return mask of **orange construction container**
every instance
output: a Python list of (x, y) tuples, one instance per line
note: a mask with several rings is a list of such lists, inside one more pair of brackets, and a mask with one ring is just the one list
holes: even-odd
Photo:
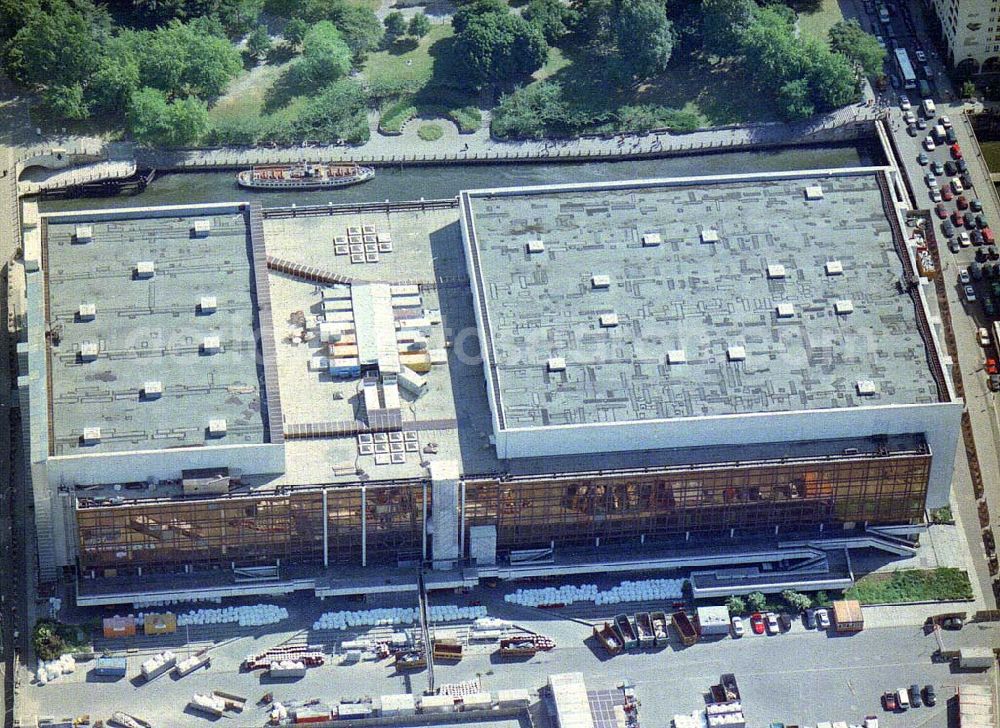
[(105, 638), (122, 638), (136, 635), (136, 626), (134, 617), (130, 616), (122, 617), (117, 617), (105, 618), (103, 621), (103, 633)]
[(172, 613), (154, 614), (146, 614), (144, 618), (144, 631), (146, 635), (155, 635), (172, 633), (176, 631), (177, 625), (176, 616)]

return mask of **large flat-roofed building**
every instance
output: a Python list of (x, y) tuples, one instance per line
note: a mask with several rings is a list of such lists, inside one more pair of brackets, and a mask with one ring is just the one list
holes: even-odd
[(463, 230), (498, 458), (504, 459), (714, 445), (728, 445), (922, 432), (935, 454), (933, 501), (944, 503), (950, 483), (960, 406), (954, 403), (921, 298), (908, 295), (911, 277), (901, 256), (907, 249), (884, 170), (865, 169), (825, 174), (688, 179), (471, 191), (461, 195)]
[[(998, 0), (925, 0), (936, 22), (933, 26), (943, 40), (947, 54), (945, 59), (961, 78), (979, 74), (996, 75), (1000, 70), (1000, 36), (997, 32), (997, 14), (1000, 7)], [(927, 74), (919, 73), (919, 77)]]
[[(267, 210), (235, 205), (25, 217), (26, 340), (20, 344), (22, 408), (31, 448), (43, 573), (72, 568), (82, 604), (263, 593), (310, 589), (321, 595), (413, 588), (412, 565), (432, 564), (437, 585), (456, 586), (483, 577), (709, 565), (815, 563), (816, 551), (779, 548), (784, 543), (872, 544), (876, 525), (919, 532), (926, 509), (947, 504), (961, 411), (938, 342), (940, 324), (924, 292), (894, 170), (878, 168), (466, 192), (455, 201)], [(101, 248), (107, 253), (78, 264), (113, 279), (115, 298), (64, 282), (80, 256)], [(164, 335), (119, 343), (133, 316), (137, 332), (153, 327)], [(821, 575), (816, 588), (841, 588), (847, 575)], [(254, 349), (244, 337), (247, 325), (263, 329)], [(192, 255), (205, 257), (196, 273), (184, 263)], [(725, 589), (722, 577), (701, 582)]]
[(40, 218), (36, 251), (25, 252), (36, 263), (27, 274), (28, 339), (22, 345), (22, 389), (31, 408), (31, 451), (36, 507), (53, 525), (53, 540), (62, 543), (59, 511), (75, 488), (91, 485), (180, 480), (185, 471), (201, 468), (232, 469), (242, 474), (284, 472), (283, 430), (276, 376), (267, 278), (261, 237), (252, 233), (252, 213), (248, 205), (209, 205), (43, 214)]

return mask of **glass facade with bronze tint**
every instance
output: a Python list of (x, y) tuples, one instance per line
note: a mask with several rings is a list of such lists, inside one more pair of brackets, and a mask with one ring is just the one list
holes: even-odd
[(643, 534), (648, 538), (682, 536), (687, 532), (721, 532), (736, 529), (792, 528), (851, 522), (877, 524), (917, 522), (922, 516), (931, 462), (929, 452), (900, 455), (809, 462), (700, 467), (627, 474), (608, 473), (517, 478), (501, 481), (482, 479), (466, 481), (466, 527), (497, 524), (497, 548), (511, 549), (560, 545), (592, 545), (597, 537), (603, 542), (633, 539)]
[[(281, 495), (203, 499), (177, 499), (106, 506), (80, 503), (77, 510), (80, 569), (128, 569), (189, 564), (274, 564), (276, 560), (300, 562), (323, 562), (323, 492), (315, 488)], [(423, 482), (366, 487), (367, 564), (394, 563), (400, 555), (420, 557), (423, 526)], [(358, 486), (328, 488), (327, 493), (327, 534), (330, 564), (362, 564), (362, 489)]]

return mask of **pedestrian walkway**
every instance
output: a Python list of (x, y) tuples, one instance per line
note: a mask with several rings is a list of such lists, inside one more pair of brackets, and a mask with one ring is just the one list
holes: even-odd
[(22, 195), (36, 194), (44, 190), (60, 189), (77, 185), (115, 179), (120, 179), (132, 176), (136, 171), (136, 164), (134, 160), (128, 161), (103, 161), (76, 167), (49, 171), (43, 174), (41, 179), (18, 182), (19, 190)]

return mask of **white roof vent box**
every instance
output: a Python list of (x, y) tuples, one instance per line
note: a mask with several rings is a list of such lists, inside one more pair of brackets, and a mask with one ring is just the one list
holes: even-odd
[(734, 362), (745, 361), (747, 357), (745, 347), (741, 345), (735, 345), (729, 347), (727, 350), (727, 357), (730, 362)]
[(805, 187), (805, 196), (806, 200), (818, 200), (823, 198), (824, 194), (822, 187), (819, 185), (814, 185)]
[(856, 383), (857, 392), (859, 396), (872, 396), (878, 393), (877, 387), (874, 381), (870, 380), (858, 380)]
[(98, 356), (98, 350), (99, 352), (98, 344), (93, 342), (83, 342), (80, 347), (79, 357), (81, 361), (88, 362), (96, 360)]
[(81, 441), (83, 445), (96, 445), (100, 443), (101, 439), (101, 427), (85, 427), (82, 432)]
[(208, 237), (211, 229), (211, 221), (207, 219), (199, 219), (194, 221), (191, 231), (192, 237), (201, 238)]
[(216, 296), (201, 296), (198, 306), (198, 313), (203, 314), (209, 314), (214, 313), (217, 309), (217, 300)]
[(660, 233), (654, 232), (649, 232), (642, 235), (642, 243), (643, 247), (654, 247), (659, 246), (662, 242), (662, 237)]
[(535, 254), (544, 252), (545, 248), (543, 240), (531, 240), (527, 242), (526, 247), (527, 253), (531, 254)]
[(841, 261), (836, 260), (826, 262), (825, 267), (826, 275), (830, 276), (843, 275), (844, 269)]
[(204, 336), (202, 344), (202, 353), (207, 354), (213, 354), (218, 353), (221, 349), (221, 344), (218, 336)]
[(720, 238), (718, 231), (713, 228), (707, 228), (701, 231), (701, 243), (715, 243), (719, 242)]
[(683, 364), (687, 362), (686, 353), (684, 349), (676, 349), (667, 351), (667, 362), (671, 365)]
[(619, 322), (618, 314), (614, 313), (601, 314), (599, 318), (599, 323), (602, 328), (609, 328), (618, 326)]
[(96, 317), (96, 305), (92, 303), (80, 303), (77, 313), (77, 321), (93, 321)]
[(839, 315), (844, 315), (852, 313), (854, 310), (853, 302), (848, 299), (836, 301), (834, 305), (835, 312)]
[(155, 273), (155, 264), (151, 261), (141, 261), (136, 263), (135, 270), (135, 277), (138, 279), (148, 279), (153, 277)]
[(789, 303), (781, 303), (776, 306), (776, 314), (778, 318), (792, 318), (795, 314), (794, 304)]
[(770, 279), (784, 279), (786, 276), (786, 267), (782, 264), (767, 264), (767, 277)]
[(73, 242), (80, 244), (92, 242), (93, 238), (93, 229), (92, 225), (86, 225), (82, 224), (76, 226), (73, 238)]
[(215, 438), (222, 437), (227, 433), (227, 424), (226, 419), (210, 419), (208, 426), (208, 435)]
[(148, 381), (144, 383), (141, 394), (144, 400), (152, 400), (159, 399), (163, 393), (162, 381)]
[(562, 372), (566, 370), (566, 361), (564, 357), (551, 357), (547, 363), (547, 368), (549, 372)]
[(593, 289), (605, 289), (609, 288), (611, 283), (610, 276), (606, 275), (598, 275), (592, 275), (591, 283)]

